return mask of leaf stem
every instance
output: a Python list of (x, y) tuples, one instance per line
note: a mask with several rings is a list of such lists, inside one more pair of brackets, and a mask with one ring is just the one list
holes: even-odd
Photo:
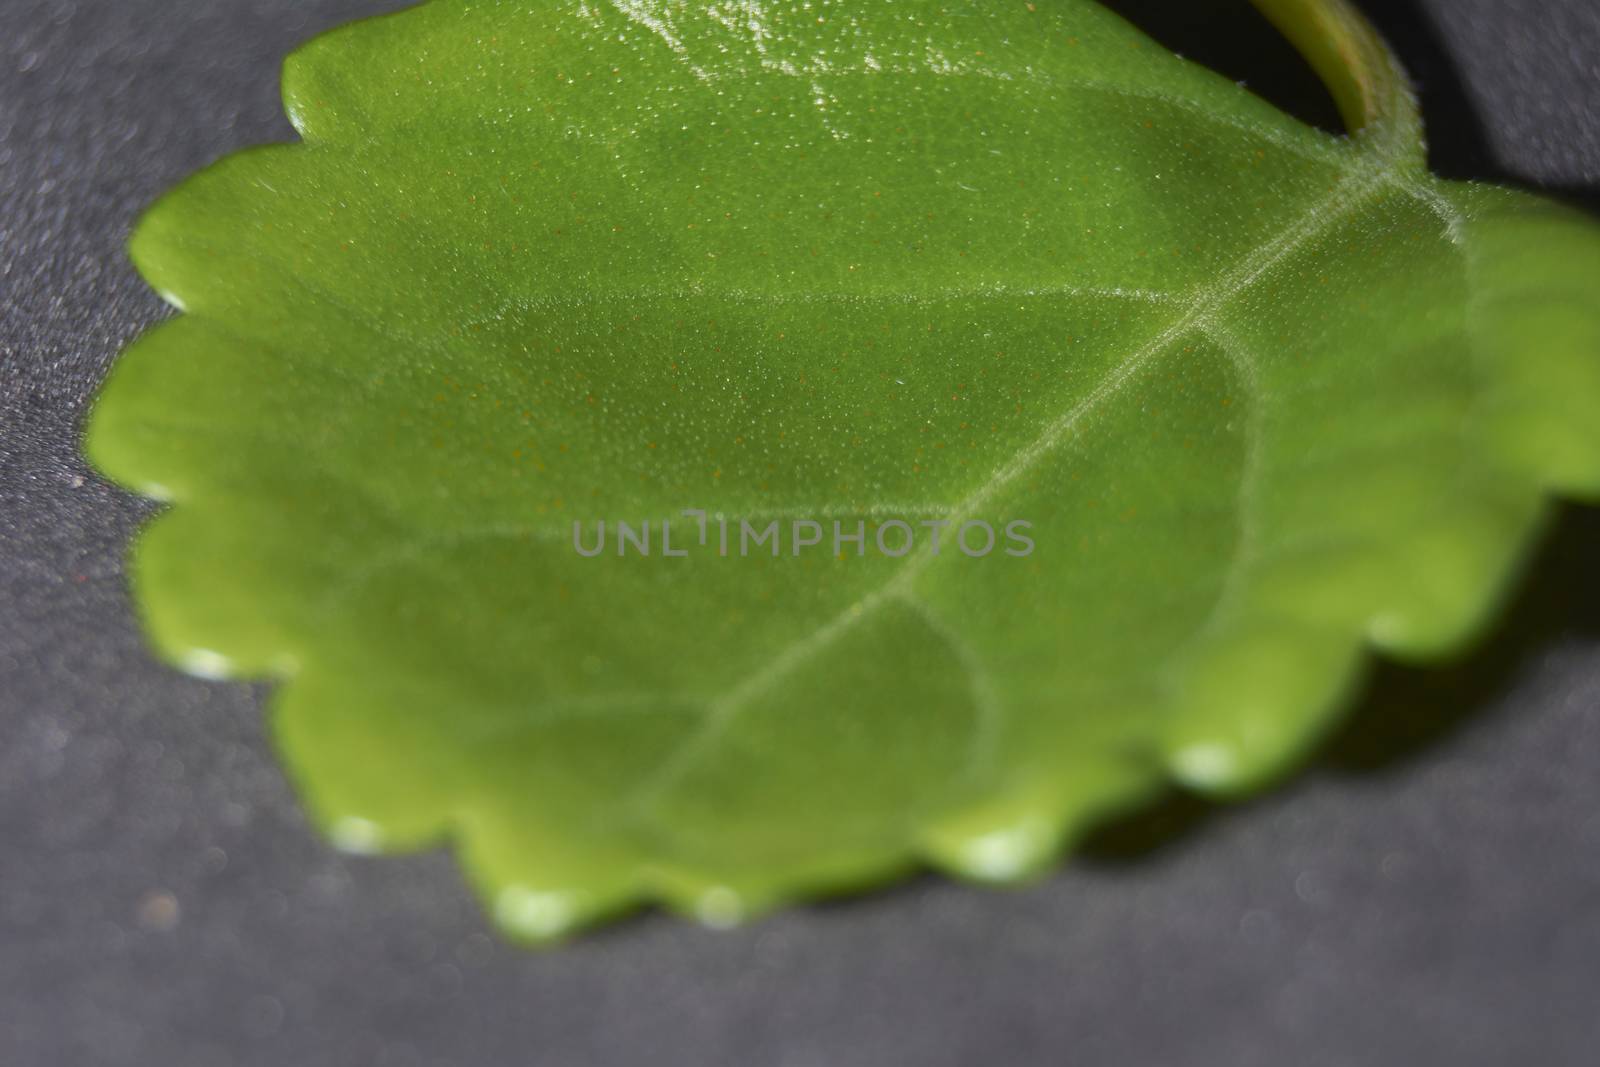
[(1400, 164), (1424, 167), (1427, 163), (1422, 120), (1411, 82), (1397, 56), (1365, 17), (1347, 0), (1251, 0), (1256, 7), (1293, 44), (1327, 86), (1352, 134)]

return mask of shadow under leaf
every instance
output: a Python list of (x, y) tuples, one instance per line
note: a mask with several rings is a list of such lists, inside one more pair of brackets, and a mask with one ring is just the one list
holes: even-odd
[[(1492, 709), (1505, 715), (1504, 698), (1516, 681), (1545, 652), (1564, 641), (1600, 639), (1600, 508), (1565, 505), (1485, 640), (1449, 663), (1421, 666), (1377, 661), (1360, 699), (1322, 747), (1311, 770), (1344, 775), (1372, 775), (1399, 768), (1441, 742), (1483, 720)], [(1233, 807), (1175, 790), (1149, 807), (1100, 828), (1080, 844), (1079, 855), (1087, 862), (1113, 864), (1134, 861), (1186, 836)]]

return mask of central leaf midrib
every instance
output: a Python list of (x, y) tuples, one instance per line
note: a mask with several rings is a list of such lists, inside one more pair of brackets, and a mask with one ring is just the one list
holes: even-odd
[[(1052, 451), (1070, 427), (1113, 395), (1148, 362), (1193, 331), (1202, 330), (1219, 309), (1250, 290), (1272, 268), (1394, 185), (1407, 188), (1407, 174), (1376, 161), (1338, 182), (1327, 196), (1306, 208), (1279, 237), (1251, 251), (1213, 284), (1197, 289), (1171, 323), (1116, 366), (1106, 380), (1071, 407), (953, 508), (949, 520), (956, 525), (975, 514), (985, 502)], [(907, 592), (933, 558), (924, 548), (908, 556), (898, 571), (870, 592), (777, 651), (766, 663), (740, 678), (709, 702), (700, 726), (668, 753), (655, 771), (629, 793), (621, 806), (636, 811), (671, 787), (730, 724), (750, 700), (881, 605)]]

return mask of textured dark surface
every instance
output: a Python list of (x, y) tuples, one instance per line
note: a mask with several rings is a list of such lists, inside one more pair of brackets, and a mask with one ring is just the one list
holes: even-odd
[[(1239, 811), (1179, 802), (1100, 837), (1086, 855), (1032, 889), (998, 893), (929, 879), (849, 903), (799, 909), (729, 934), (647, 916), (541, 955), (497, 941), (444, 854), (363, 860), (337, 855), (310, 833), (264, 739), (261, 689), (188, 680), (151, 662), (140, 643), (120, 573), (124, 545), (149, 507), (100, 483), (77, 456), (76, 436), (93, 388), (122, 344), (165, 313), (128, 267), (121, 245), (142, 206), (216, 155), (289, 134), (276, 99), (276, 64), (293, 45), (336, 21), (401, 5), (368, 0), (0, 0), (0, 1063), (15, 1067), (115, 1064), (472, 1065), (488, 1064), (1079, 1065), (1594, 1064), (1600, 1032), (1600, 513), (1569, 509), (1501, 630), (1464, 665), (1428, 672), (1387, 668), (1319, 766), (1276, 795)], [(1370, 0), (1425, 88), (1439, 166), (1449, 173), (1547, 183), (1589, 203), (1600, 180), (1600, 4), (1593, 0)], [(1171, 43), (1242, 78), (1258, 73), (1245, 49), (1192, 37), (1167, 3), (1125, 1)]]

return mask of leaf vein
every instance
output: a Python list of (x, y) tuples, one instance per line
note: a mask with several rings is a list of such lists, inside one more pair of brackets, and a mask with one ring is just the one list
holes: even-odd
[[(1325, 197), (1307, 208), (1296, 223), (1245, 257), (1234, 268), (1194, 292), (1185, 310), (1153, 339), (1126, 357), (1103, 382), (1056, 420), (954, 508), (950, 521), (956, 525), (978, 512), (992, 498), (1054, 450), (1076, 425), (1116, 394), (1149, 363), (1188, 333), (1213, 327), (1218, 310), (1248, 291), (1277, 264), (1387, 189), (1408, 180), (1399, 172), (1384, 167), (1358, 172), (1338, 182)], [(670, 789), (709, 750), (753, 699), (831, 644), (877, 608), (907, 592), (935, 557), (925, 548), (914, 553), (893, 577), (831, 618), (785, 646), (763, 666), (741, 678), (710, 703), (702, 723), (635, 789), (629, 805), (638, 806)]]

